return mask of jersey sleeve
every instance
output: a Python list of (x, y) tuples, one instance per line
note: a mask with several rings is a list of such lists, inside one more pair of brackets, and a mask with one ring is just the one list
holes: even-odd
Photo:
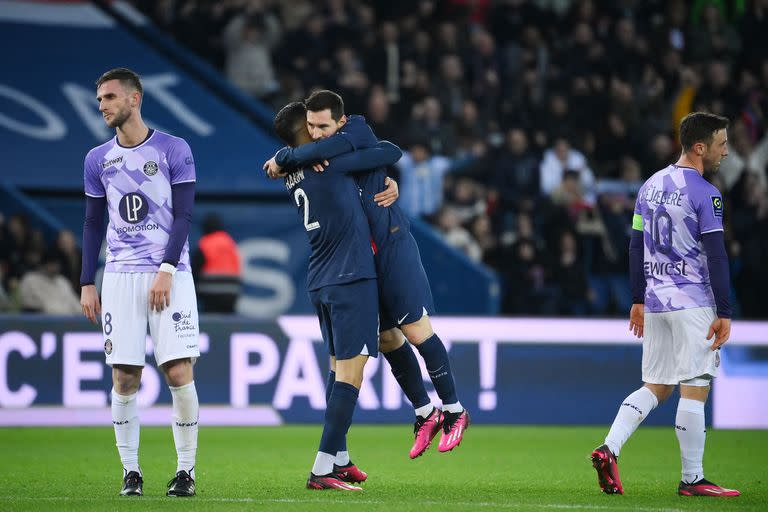
[(632, 230), (641, 231), (642, 233), (644, 227), (643, 223), (642, 210), (642, 199), (644, 196), (644, 187), (642, 187), (638, 192), (636, 200), (635, 205), (632, 221)]
[(402, 152), (399, 147), (387, 141), (382, 141), (372, 148), (364, 149), (340, 156), (330, 161), (330, 165), (326, 168), (324, 172), (350, 173), (355, 172), (364, 172), (373, 169), (394, 164), (402, 156)]
[(100, 174), (98, 168), (98, 161), (97, 163), (90, 152), (86, 157), (84, 163), (84, 189), (87, 196), (98, 198), (107, 196), (103, 183), (100, 178)]
[(702, 189), (700, 193), (694, 195), (692, 198), (693, 205), (698, 217), (700, 234), (703, 234), (718, 231), (723, 231), (723, 215), (724, 205), (721, 193), (714, 186), (710, 186)]
[(310, 143), (304, 144), (295, 148), (285, 147), (278, 151), (275, 156), (276, 163), (282, 167), (293, 167), (302, 166), (310, 163), (333, 158), (340, 155), (354, 151), (355, 149), (351, 142), (347, 139), (339, 135), (335, 135), (328, 138)]
[(168, 152), (167, 156), (170, 175), (170, 181), (171, 185), (196, 181), (196, 176), (195, 165), (191, 150), (187, 142), (182, 139), (177, 139), (176, 143), (172, 145)]
[(377, 138), (363, 116), (355, 115), (349, 117), (348, 121), (337, 134), (348, 140), (355, 150), (367, 148), (375, 147), (378, 142)]

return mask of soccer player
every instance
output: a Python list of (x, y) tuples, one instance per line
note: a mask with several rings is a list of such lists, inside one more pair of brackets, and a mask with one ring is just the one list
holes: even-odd
[[(364, 216), (356, 182), (345, 172), (366, 165), (373, 167), (394, 163), (401, 155), (400, 149), (383, 142), (380, 147), (365, 150), (333, 160), (322, 173), (298, 168), (283, 178), (292, 200), (296, 204), (299, 218), (305, 227), (311, 248), (308, 273), (308, 290), (319, 320), (324, 341), (331, 356), (336, 378), (332, 387), (328, 390), (325, 423), (318, 452), (307, 482), (308, 489), (362, 490), (349, 482), (366, 480), (367, 475), (350, 462), (346, 448), (346, 436), (351, 423), (363, 377), (363, 370), (369, 356), (376, 357), (378, 352), (378, 290), (371, 246), (371, 234)], [(291, 147), (310, 141), (306, 123), (306, 108), (302, 102), (293, 102), (282, 108), (275, 118), (274, 125), (277, 135)], [(339, 452), (347, 452), (347, 458), (342, 465), (337, 458)]]
[(717, 172), (722, 158), (727, 156), (727, 119), (713, 114), (697, 112), (686, 116), (680, 124), (680, 140), (683, 150), (677, 162), (657, 172), (645, 182), (638, 193), (632, 226), (630, 249), (630, 279), (632, 284), (633, 304), (630, 313), (630, 329), (638, 338), (643, 337), (642, 377), (644, 385), (623, 401), (603, 445), (593, 450), (592, 459), (602, 491), (608, 494), (624, 494), (616, 461), (624, 444), (644, 419), (680, 385), (680, 393), (675, 426), (682, 459), (682, 477), (677, 493), (686, 496), (739, 496), (739, 491), (724, 488), (704, 479), (703, 460), (706, 434), (704, 406), (719, 363), (719, 349), (730, 336), (729, 273), (722, 222), (724, 206), (720, 192), (703, 178), (703, 174)]
[[(116, 137), (88, 152), (84, 164), (86, 206), (83, 239), (81, 307), (85, 316), (96, 324), (101, 318), (106, 363), (112, 367), (111, 411), (119, 455), (124, 469), (122, 495), (143, 495), (143, 478), (138, 456), (140, 427), (137, 406), (137, 394), (145, 361), (145, 344), (148, 326), (154, 345), (155, 359), (170, 389), (173, 402), (172, 430), (178, 458), (176, 474), (168, 485), (167, 496), (194, 496), (199, 404), (193, 376), (193, 363), (199, 355), (197, 306), (189, 259), (188, 236), (195, 192), (195, 165), (190, 148), (184, 140), (147, 127), (140, 113), (143, 91), (139, 76), (129, 69), (117, 68), (106, 72), (96, 82), (99, 109), (109, 127), (116, 129)], [(108, 210), (106, 264), (102, 287), (103, 307), (94, 283), (99, 250), (104, 236), (104, 211)]]
[[(377, 251), (375, 260), (377, 270), (381, 306), (380, 321), (380, 350), (388, 360), (393, 374), (415, 409), (416, 417), (414, 428), (415, 440), (409, 454), (412, 459), (422, 455), (442, 427), (442, 433), (438, 448), (440, 452), (447, 452), (459, 445), (470, 422), (469, 415), (458, 399), (448, 354), (441, 340), (433, 331), (429, 317), (434, 311), (432, 295), (415, 240), (410, 232), (410, 224), (406, 216), (396, 203), (386, 208), (380, 207), (375, 197), (384, 187), (386, 172), (382, 167), (370, 172), (357, 174), (356, 178), (363, 197), (363, 205)], [(283, 166), (305, 165), (374, 144), (378, 141), (361, 116), (345, 117), (343, 99), (333, 91), (321, 90), (314, 93), (306, 100), (308, 129), (315, 143), (291, 150), (282, 150), (267, 164), (276, 172)], [(419, 351), (425, 362), (431, 380), (443, 404), (442, 412), (432, 405), (424, 387), (418, 363), (409, 345), (404, 343), (403, 336)], [(331, 373), (329, 383), (334, 379)]]

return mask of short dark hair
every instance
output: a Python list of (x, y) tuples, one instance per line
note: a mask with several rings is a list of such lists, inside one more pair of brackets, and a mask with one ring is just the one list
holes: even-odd
[(307, 111), (320, 112), (327, 109), (330, 109), (332, 118), (336, 121), (339, 121), (344, 114), (344, 102), (340, 95), (330, 90), (321, 90), (313, 92), (305, 101)]
[(139, 75), (133, 71), (127, 68), (115, 68), (103, 73), (96, 82), (96, 86), (97, 88), (105, 82), (112, 80), (119, 80), (124, 87), (127, 86), (137, 90), (143, 97), (143, 87)]
[(291, 146), (296, 146), (296, 134), (300, 131), (302, 124), (306, 124), (306, 114), (307, 108), (303, 102), (291, 102), (282, 108), (275, 117), (273, 125), (277, 136), (287, 144)]
[(682, 120), (680, 126), (680, 142), (684, 151), (688, 151), (692, 149), (693, 145), (697, 143), (711, 144), (713, 140), (715, 132), (727, 128), (729, 124), (729, 120), (721, 116), (704, 112), (694, 112), (685, 116)]

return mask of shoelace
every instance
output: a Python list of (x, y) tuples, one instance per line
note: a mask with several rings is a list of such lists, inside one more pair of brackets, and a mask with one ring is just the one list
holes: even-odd
[(134, 472), (130, 472), (125, 478), (125, 484), (135, 486), (141, 483), (141, 477), (138, 473)]
[(192, 481), (192, 480), (191, 476), (184, 471), (180, 471), (177, 475), (168, 482), (167, 486), (170, 487), (176, 482), (183, 482), (187, 483)]
[(443, 429), (444, 433), (448, 434), (455, 423), (461, 415), (461, 413), (457, 413), (443, 412)]

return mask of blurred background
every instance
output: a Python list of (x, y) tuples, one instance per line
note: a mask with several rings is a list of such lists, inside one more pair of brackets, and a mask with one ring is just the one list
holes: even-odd
[[(101, 389), (109, 377), (94, 366), (101, 357), (101, 335), (79, 318), (80, 241), (83, 221), (82, 162), (88, 150), (114, 135), (103, 123), (94, 96), (94, 81), (107, 69), (124, 65), (142, 74), (145, 90), (143, 113), (147, 124), (187, 139), (197, 160), (197, 199), (190, 246), (194, 256), (201, 312), (211, 349), (211, 375), (224, 375), (220, 394), (201, 390), (201, 401), (242, 405), (268, 402), (281, 411), (277, 382), (294, 344), (311, 337), (320, 370), (324, 363), (306, 294), (307, 239), (281, 184), (264, 179), (260, 165), (280, 147), (270, 127), (276, 109), (324, 87), (342, 94), (348, 114), (364, 114), (377, 135), (400, 145), (405, 155), (389, 172), (400, 183), (400, 205), (410, 214), (440, 315), (462, 335), (440, 334), (455, 341), (453, 358), (465, 356), (456, 377), (475, 393), (468, 403), (487, 412), (479, 421), (529, 422), (503, 410), (504, 403), (538, 409), (555, 387), (527, 405), (511, 391), (557, 367), (563, 382), (581, 379), (584, 392), (607, 399), (591, 416), (531, 414), (531, 422), (609, 422), (615, 401), (639, 381), (639, 347), (622, 328), (631, 304), (627, 253), (635, 194), (644, 180), (679, 157), (676, 128), (684, 115), (700, 109), (729, 117), (729, 155), (711, 181), (723, 193), (734, 312), (734, 336), (723, 362), (724, 374), (746, 379), (737, 385), (768, 392), (768, 313), (761, 295), (768, 286), (768, 55), (768, 0), (618, 0), (323, 0), (137, 0), (108, 2), (0, 1), (0, 39), (5, 45), (0, 91), (0, 340), (9, 374), (0, 387), (0, 405), (102, 405)], [(223, 231), (233, 238), (240, 263), (225, 298), (206, 293), (204, 236)], [(69, 343), (90, 355), (77, 356), (70, 399), (61, 390), (65, 361), (23, 399), (23, 371), (39, 376), (51, 361), (64, 356), (67, 337), (83, 332)], [(325, 398), (297, 394), (282, 419), (316, 421)], [(619, 389), (615, 398), (595, 379), (585, 379), (574, 361), (613, 367)], [(253, 380), (234, 398), (233, 353)], [(372, 420), (385, 408), (388, 370), (374, 387), (382, 400), (369, 402)], [(267, 333), (275, 351), (275, 372), (267, 372), (272, 352), (256, 337), (235, 339), (240, 331)], [(310, 379), (299, 358), (294, 381)], [(271, 375), (262, 382), (247, 371), (256, 367)], [(768, 411), (760, 411), (754, 424), (768, 426)], [(160, 389), (145, 404), (168, 401)], [(578, 325), (593, 334), (573, 337)], [(451, 321), (466, 316), (463, 330)], [(306, 415), (294, 406), (309, 403)], [(390, 409), (402, 407), (393, 397)]]

